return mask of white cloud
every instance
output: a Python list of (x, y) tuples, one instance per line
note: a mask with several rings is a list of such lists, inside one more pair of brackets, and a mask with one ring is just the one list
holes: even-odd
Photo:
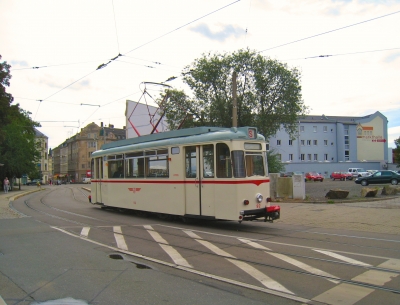
[[(12, 64), (11, 86), (7, 90), (23, 108), (31, 112), (37, 121), (59, 121), (52, 123), (43, 122), (40, 130), (49, 137), (50, 147), (54, 147), (92, 121), (96, 123), (114, 124), (119, 129), (125, 125), (125, 100), (143, 101), (141, 82), (162, 82), (173, 76), (179, 76), (182, 69), (204, 53), (215, 52), (229, 52), (248, 47), (302, 70), (303, 99), (315, 114), (360, 116), (380, 111), (389, 117), (389, 146), (400, 122), (390, 115), (400, 108), (398, 93), (400, 62), (400, 50), (360, 53), (362, 52), (400, 47), (400, 13), (308, 39), (301, 39), (395, 12), (400, 10), (400, 1), (345, 1), (311, 0), (302, 1), (286, 0), (244, 0), (235, 3), (224, 0), (189, 1), (185, 0), (157, 1), (96, 0), (64, 2), (40, 0), (34, 1), (0, 1), (0, 36), (2, 40), (2, 60)], [(124, 55), (97, 72), (97, 67), (115, 57), (119, 53)], [(185, 88), (180, 78), (169, 83), (178, 89)], [(22, 68), (43, 66), (48, 68), (16, 70)], [(304, 58), (320, 55), (336, 55), (329, 57)], [(99, 105), (103, 107), (82, 106), (81, 103)], [(300, 40), (278, 48), (273, 47)], [(41, 103), (36, 100), (49, 98)], [(155, 97), (158, 91), (151, 91)]]

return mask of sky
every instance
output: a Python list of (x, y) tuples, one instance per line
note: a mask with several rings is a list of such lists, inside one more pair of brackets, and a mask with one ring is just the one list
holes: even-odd
[[(163, 87), (149, 83), (162, 83), (174, 76), (175, 80), (166, 83), (172, 87), (190, 93), (180, 77), (182, 70), (204, 54), (233, 52), (245, 48), (259, 52), (263, 56), (278, 60), (301, 71), (302, 96), (304, 103), (310, 110), (308, 114), (334, 116), (364, 116), (379, 111), (388, 118), (388, 146), (395, 147), (394, 140), (400, 136), (400, 0), (173, 0), (166, 1), (156, 0), (34, 0), (0, 0), (0, 59), (11, 65), (11, 83), (7, 88), (21, 108), (31, 113), (31, 118), (42, 125), (38, 129), (48, 137), (50, 149), (56, 147), (92, 122), (122, 128), (126, 125), (125, 115), (126, 99), (155, 105), (152, 97), (158, 97)], [(151, 95), (142, 95), (145, 88)]]

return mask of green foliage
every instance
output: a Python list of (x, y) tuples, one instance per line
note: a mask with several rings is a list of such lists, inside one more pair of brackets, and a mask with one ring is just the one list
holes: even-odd
[(394, 159), (395, 159), (394, 161), (397, 165), (397, 167), (400, 167), (400, 137), (394, 140), (396, 147), (396, 149), (394, 151)]
[(9, 71), (10, 67), (6, 62), (0, 63), (0, 150), (0, 163), (5, 164), (0, 169), (3, 176), (14, 177), (19, 177), (29, 172), (34, 172), (37, 168), (34, 162), (38, 161), (40, 154), (38, 147), (35, 141), (35, 132), (34, 127), (39, 126), (39, 124), (31, 120), (29, 116), (30, 113), (19, 108), (19, 104), (11, 105), (13, 98), (10, 94), (6, 93), (5, 86), (9, 86), (9, 81), (11, 78)]
[(273, 151), (275, 150), (271, 150), (267, 152), (267, 157), (268, 169), (269, 173), (277, 173), (281, 172), (285, 170), (285, 165), (281, 163), (279, 156)]
[(289, 69), (287, 65), (271, 59), (266, 58), (254, 51), (246, 50), (240, 50), (231, 54), (212, 54), (204, 55), (185, 68), (182, 73), (183, 79), (192, 91), (193, 98), (189, 98), (183, 91), (169, 90), (170, 98), (164, 105), (167, 112), (167, 120), (171, 128), (177, 127), (186, 116), (185, 127), (203, 126), (232, 127), (232, 75), (235, 70), (237, 74), (237, 116), (238, 126), (256, 126), (260, 132), (267, 138), (275, 133), (282, 125), (290, 135), (294, 135), (297, 129), (297, 118), (308, 111), (302, 100), (300, 81), (300, 72), (295, 68)]

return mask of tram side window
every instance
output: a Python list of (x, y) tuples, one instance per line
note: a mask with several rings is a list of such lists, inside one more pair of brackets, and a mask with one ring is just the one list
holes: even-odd
[(111, 178), (124, 178), (124, 173), (123, 160), (108, 160), (108, 177)]
[(203, 177), (206, 178), (214, 178), (214, 149), (213, 145), (206, 145), (204, 146), (203, 147)]
[(245, 164), (244, 159), (244, 152), (242, 151), (232, 151), (232, 157), (233, 169), (234, 177), (239, 178), (247, 177), (246, 176)]
[(216, 154), (217, 158), (216, 163), (217, 161), (216, 167), (217, 177), (220, 178), (231, 178), (232, 176), (232, 170), (230, 154), (230, 150), (228, 146), (224, 143), (217, 143), (216, 148)]
[(263, 176), (265, 175), (264, 171), (264, 167), (263, 156), (260, 154), (246, 154), (246, 166), (247, 176)]
[(196, 155), (196, 147), (192, 146), (190, 147), (185, 147), (185, 164), (186, 174), (186, 178), (196, 178), (197, 174)]
[(169, 176), (168, 159), (167, 150), (159, 150), (157, 151), (145, 152), (146, 155), (155, 154), (154, 156), (149, 156), (145, 158), (146, 162), (146, 172), (147, 170), (146, 176), (149, 177), (155, 177), (168, 178)]
[(125, 173), (125, 177), (134, 178), (143, 178), (144, 176), (145, 171), (144, 166), (144, 159), (143, 157), (141, 158), (131, 158), (126, 160), (126, 166)]

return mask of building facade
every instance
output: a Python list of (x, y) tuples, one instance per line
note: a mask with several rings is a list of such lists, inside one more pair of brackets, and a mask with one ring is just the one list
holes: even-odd
[(118, 129), (111, 125), (107, 127), (102, 124), (99, 126), (94, 123), (90, 123), (86, 127), (82, 128), (80, 132), (68, 139), (57, 147), (52, 150), (53, 158), (53, 164), (54, 172), (53, 179), (62, 181), (63, 182), (79, 182), (90, 175), (90, 170), (91, 154), (98, 149), (100, 149), (103, 144), (119, 140), (125, 139), (125, 129)]
[(299, 119), (297, 134), (291, 137), (282, 127), (273, 137), (269, 137), (269, 147), (279, 156), (281, 161), (286, 167), (286, 171), (315, 171), (327, 174), (333, 171), (343, 171), (350, 167), (350, 162), (360, 168), (358, 163), (362, 163), (368, 162), (368, 169), (380, 169), (387, 168), (388, 160), (387, 127), (388, 119), (379, 112), (367, 116), (359, 117), (346, 117), (318, 115), (319, 116), (308, 115)]
[(48, 154), (48, 137), (41, 132), (35, 128), (35, 140), (39, 148), (40, 154), (40, 158), (37, 164), (38, 170), (39, 171), (42, 183), (47, 184), (50, 177), (51, 177), (51, 173), (49, 169)]

